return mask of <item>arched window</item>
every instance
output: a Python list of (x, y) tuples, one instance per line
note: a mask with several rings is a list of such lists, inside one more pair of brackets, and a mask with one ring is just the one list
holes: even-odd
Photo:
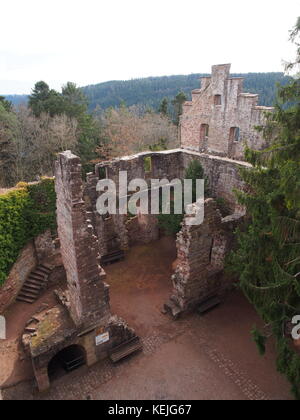
[(221, 95), (214, 95), (214, 105), (217, 106), (222, 105), (222, 99)]
[(231, 127), (230, 130), (230, 141), (233, 142), (239, 142), (240, 140), (240, 128), (238, 127)]

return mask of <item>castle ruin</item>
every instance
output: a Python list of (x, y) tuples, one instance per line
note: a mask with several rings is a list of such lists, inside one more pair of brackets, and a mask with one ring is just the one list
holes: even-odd
[[(233, 281), (224, 275), (224, 261), (234, 244), (234, 230), (244, 219), (244, 210), (236, 201), (235, 190), (245, 190), (245, 185), (240, 176), (239, 169), (251, 167), (243, 161), (243, 149), (245, 144), (256, 149), (262, 149), (265, 145), (260, 133), (254, 127), (264, 123), (264, 112), (273, 109), (258, 106), (258, 95), (243, 92), (243, 79), (229, 77), (230, 64), (213, 66), (211, 77), (202, 78), (202, 87), (192, 92), (192, 101), (184, 103), (179, 129), (181, 142), (181, 149), (158, 152), (146, 152), (96, 164), (94, 172), (87, 175), (87, 181), (83, 183), (80, 159), (68, 151), (60, 154), (56, 166), (57, 218), (61, 257), (67, 280), (67, 290), (57, 292), (58, 305), (34, 318), (23, 336), (23, 342), (32, 360), (35, 377), (40, 391), (47, 390), (50, 386), (49, 367), (56, 356), (67, 349), (74, 353), (73, 360), (84, 358), (88, 366), (115, 354), (126, 355), (140, 348), (139, 338), (127, 323), (110, 312), (109, 280), (103, 268), (103, 262), (113, 255), (123, 255), (126, 259), (126, 250), (136, 245), (151, 243), (160, 237), (156, 215), (138, 215), (134, 216), (116, 215), (100, 216), (95, 205), (100, 194), (96, 188), (99, 180), (104, 176), (118, 183), (119, 171), (127, 171), (129, 183), (134, 178), (151, 179), (182, 179), (191, 161), (199, 160), (209, 182), (210, 194), (205, 201), (205, 218), (200, 226), (188, 226), (186, 215), (177, 238), (177, 259), (172, 280), (173, 289), (162, 310), (175, 318), (199, 307), (202, 303), (222, 295)], [(226, 203), (229, 215), (222, 215), (218, 202), (221, 198)], [(145, 164), (150, 162), (150, 173)]]

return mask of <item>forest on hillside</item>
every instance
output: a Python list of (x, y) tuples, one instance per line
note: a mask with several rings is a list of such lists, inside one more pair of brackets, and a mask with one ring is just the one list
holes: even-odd
[[(97, 106), (104, 110), (110, 107), (117, 107), (123, 102), (129, 106), (136, 105), (140, 105), (147, 108), (157, 109), (163, 98), (167, 98), (170, 102), (179, 91), (184, 92), (189, 99), (191, 92), (194, 88), (199, 88), (199, 78), (208, 74), (193, 74), (189, 75), (180, 75), (144, 78), (125, 81), (111, 81), (81, 88), (89, 101), (89, 111), (93, 111)], [(233, 74), (232, 77), (245, 77), (244, 86), (244, 90), (250, 92), (260, 94), (260, 104), (267, 106), (273, 105), (276, 97), (276, 84), (279, 83), (282, 85), (286, 84), (290, 79), (282, 73), (250, 73), (246, 74)], [(25, 95), (6, 95), (6, 99), (16, 105), (26, 102), (28, 97)]]
[[(123, 100), (128, 106), (137, 105), (143, 105), (150, 108), (157, 109), (162, 99), (167, 98), (170, 102), (179, 91), (184, 92), (189, 99), (192, 90), (200, 87), (199, 77), (204, 76), (208, 74), (192, 74), (185, 76), (185, 75), (158, 77), (154, 77), (125, 81), (113, 81), (84, 87), (83, 90), (89, 101), (89, 109), (93, 110), (97, 105), (104, 109), (111, 107), (118, 106)], [(289, 81), (289, 77), (284, 76), (284, 73), (250, 73), (246, 74), (233, 74), (232, 77), (245, 77), (244, 86), (244, 91), (260, 94), (260, 105), (270, 106), (273, 105), (276, 97), (276, 83), (285, 84)]]

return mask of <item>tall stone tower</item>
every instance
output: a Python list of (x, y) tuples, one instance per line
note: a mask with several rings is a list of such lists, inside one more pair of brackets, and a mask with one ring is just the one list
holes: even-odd
[(104, 318), (110, 315), (109, 300), (107, 287), (104, 282), (105, 278), (105, 273), (99, 264), (97, 248), (97, 240), (93, 232), (93, 228), (88, 218), (83, 197), (82, 167), (79, 158), (68, 151), (60, 154), (56, 166), (57, 219), (58, 225), (58, 232), (61, 244), (62, 258), (67, 275), (69, 307), (70, 313), (73, 320), (77, 326), (84, 325), (90, 326), (95, 325)]

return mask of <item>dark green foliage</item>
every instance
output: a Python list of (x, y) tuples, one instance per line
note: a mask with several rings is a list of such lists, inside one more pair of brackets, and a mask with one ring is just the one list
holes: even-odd
[[(292, 384), (292, 388), (296, 398), (300, 398), (300, 357), (292, 347), (291, 338), (283, 335), (284, 324), (300, 313), (300, 159), (300, 78), (295, 78), (289, 85), (280, 88), (275, 112), (268, 117), (267, 127), (263, 131), (266, 139), (273, 138), (273, 144), (269, 149), (259, 152), (248, 150), (246, 154), (248, 162), (253, 164), (253, 169), (241, 171), (243, 178), (250, 187), (248, 193), (238, 193), (239, 202), (246, 206), (248, 213), (251, 218), (250, 224), (245, 232), (238, 232), (238, 249), (232, 254), (232, 266), (240, 279), (240, 286), (249, 300), (254, 305), (261, 317), (270, 328), (276, 340), (278, 355), (277, 364), (278, 370), (286, 375)], [(255, 333), (255, 338), (262, 352), (264, 348), (265, 339)]]
[(28, 232), (29, 236), (34, 237), (50, 228), (54, 232), (56, 229), (56, 196), (53, 179), (47, 178), (43, 178), (40, 183), (28, 185), (27, 189), (29, 196), (25, 215), (29, 226)]
[(54, 189), (54, 179), (43, 179), (40, 183), (29, 185), (25, 183), (20, 184), (18, 188), (0, 196), (0, 286), (4, 283), (11, 268), (18, 256), (20, 251), (31, 239), (49, 229), (55, 230), (56, 226), (56, 197)]
[(6, 111), (8, 112), (12, 112), (13, 108), (12, 102), (8, 100), (6, 100), (4, 96), (0, 96), (0, 102), (3, 106)]
[(29, 106), (37, 118), (42, 113), (48, 113), (52, 116), (65, 114), (70, 118), (75, 118), (78, 123), (78, 147), (74, 152), (79, 154), (82, 160), (83, 168), (89, 171), (90, 165), (90, 161), (97, 158), (96, 149), (100, 142), (100, 127), (98, 122), (88, 112), (88, 101), (82, 90), (73, 83), (69, 82), (62, 87), (62, 94), (54, 90), (50, 90), (49, 86), (44, 82), (38, 82), (35, 86), (29, 98)]
[(204, 170), (202, 166), (198, 160), (193, 160), (189, 165), (185, 173), (185, 179), (189, 179), (193, 180), (193, 191), (192, 189), (193, 202), (196, 202), (197, 198), (196, 182), (197, 178), (199, 180), (205, 179), (205, 195), (207, 195), (209, 191), (208, 186), (208, 179), (205, 177)]
[(167, 98), (163, 98), (158, 109), (158, 112), (166, 116), (168, 115), (168, 100)]
[(252, 331), (251, 332), (252, 337), (258, 348), (259, 353), (263, 356), (265, 354), (266, 350), (266, 345), (267, 337), (266, 337), (263, 335), (254, 327)]
[(176, 235), (181, 230), (181, 226), (183, 219), (183, 215), (179, 214), (175, 214), (171, 212), (171, 214), (162, 214), (158, 215), (159, 227), (164, 230), (164, 232), (168, 235)]
[[(189, 101), (192, 90), (199, 88), (199, 78), (202, 76), (207, 76), (207, 74), (192, 74), (190, 75), (183, 75), (146, 78), (126, 81), (112, 81), (84, 87), (83, 90), (87, 97), (90, 104), (89, 109), (94, 110), (98, 105), (103, 109), (119, 106), (123, 99), (129, 107), (130, 106), (139, 104), (157, 110), (165, 97), (170, 104), (179, 91), (184, 92)], [(249, 73), (245, 74), (233, 74), (232, 77), (245, 77), (244, 86), (244, 90), (250, 92), (260, 94), (260, 105), (272, 106), (275, 101), (276, 93), (276, 83), (284, 84), (288, 82), (289, 78), (285, 77), (283, 73)], [(168, 112), (172, 113), (171, 108)]]
[[(199, 88), (199, 78), (202, 76), (207, 76), (207, 74), (193, 74), (189, 75), (183, 75), (145, 78), (125, 81), (113, 81), (87, 86), (82, 88), (89, 101), (89, 110), (91, 111), (100, 106), (103, 110), (112, 107), (118, 107), (123, 100), (128, 106), (137, 105), (143, 105), (149, 108), (158, 109), (163, 99), (166, 98), (170, 103), (179, 91), (183, 91), (189, 99), (193, 89)], [(282, 73), (257, 73), (233, 74), (232, 77), (245, 77), (244, 86), (244, 90), (260, 94), (260, 105), (270, 106), (274, 104), (276, 95), (276, 83), (284, 84), (289, 82), (289, 78)], [(6, 99), (16, 105), (24, 103), (28, 100), (28, 96), (24, 95), (6, 95)]]
[(50, 90), (49, 86), (45, 82), (41, 81), (36, 83), (31, 95), (29, 97), (28, 104), (35, 116), (38, 117), (43, 113), (49, 113), (51, 116), (63, 114), (64, 110), (64, 102), (62, 97), (59, 93), (54, 90)]
[(183, 103), (187, 101), (187, 97), (185, 93), (181, 91), (175, 96), (176, 97), (172, 100), (174, 119), (174, 123), (177, 125), (179, 125), (180, 116), (182, 115), (183, 109)]
[(154, 152), (156, 151), (160, 151), (167, 150), (168, 148), (167, 143), (168, 145), (168, 139), (164, 138), (161, 138), (158, 143), (154, 144), (155, 145), (150, 145), (149, 149)]

